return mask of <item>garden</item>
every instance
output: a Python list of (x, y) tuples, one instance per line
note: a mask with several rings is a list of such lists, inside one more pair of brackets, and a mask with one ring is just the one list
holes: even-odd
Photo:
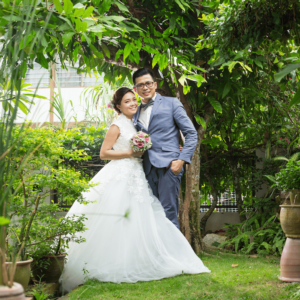
[[(177, 0), (152, 1), (110, 0), (15, 0), (2, 0), (0, 4), (0, 250), (0, 298), (11, 299), (98, 299), (300, 299), (300, 38), (300, 2), (295, 0), (268, 1), (264, 0), (207, 0), (199, 1)], [(181, 232), (211, 273), (178, 276), (149, 282), (125, 283), (98, 282), (83, 268), (85, 282), (66, 295), (58, 281), (68, 258), (66, 254), (70, 243), (87, 243), (81, 235), (88, 229), (85, 224), (88, 216), (65, 216), (75, 201), (88, 206), (95, 201), (87, 201), (83, 195), (96, 185), (91, 180), (108, 161), (100, 160), (99, 152), (107, 131), (117, 114), (109, 104), (115, 90), (123, 86), (133, 87), (132, 73), (139, 68), (149, 68), (157, 80), (157, 93), (179, 99), (198, 134), (197, 146), (190, 164), (186, 166), (179, 191), (179, 223)], [(66, 96), (56, 69), (58, 65), (67, 72), (72, 70), (82, 78), (94, 76), (100, 81), (80, 89), (80, 99), (85, 102), (84, 118), (79, 120), (74, 112), (77, 104)], [(44, 96), (40, 76), (36, 87), (29, 84), (27, 74), (37, 66), (49, 74), (49, 97)], [(38, 102), (47, 107), (48, 116), (30, 121)], [(121, 217), (127, 219), (130, 212)], [(25, 116), (20, 123), (20, 115)]]

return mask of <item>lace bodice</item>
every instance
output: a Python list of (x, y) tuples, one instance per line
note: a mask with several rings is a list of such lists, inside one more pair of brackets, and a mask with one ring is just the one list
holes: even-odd
[[(144, 173), (141, 158), (131, 157), (133, 158), (124, 158), (110, 161), (92, 180), (92, 182), (96, 183), (100, 182), (101, 184), (93, 188), (100, 196), (107, 191), (109, 185), (112, 181), (117, 187), (121, 182), (126, 184), (127, 189), (134, 199), (139, 202), (153, 202), (153, 196)], [(112, 124), (117, 125), (120, 130), (120, 135), (113, 147), (114, 150), (121, 151), (127, 151), (131, 149), (130, 140), (137, 131), (136, 130), (131, 120), (124, 115), (122, 113)], [(148, 193), (144, 192), (148, 189)]]
[(137, 131), (134, 126), (132, 121), (125, 116), (126, 115), (121, 114), (112, 124), (113, 126), (113, 124), (118, 126), (120, 130), (120, 135), (113, 147), (114, 150), (125, 151), (130, 150), (131, 148), (129, 141)]

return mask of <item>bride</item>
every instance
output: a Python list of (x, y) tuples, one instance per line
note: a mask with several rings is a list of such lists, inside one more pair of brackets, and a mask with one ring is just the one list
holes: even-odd
[(136, 131), (131, 119), (138, 109), (138, 103), (133, 91), (125, 86), (115, 92), (112, 103), (120, 115), (112, 124), (107, 133), (100, 152), (100, 158), (111, 161), (92, 179), (92, 183), (100, 183), (83, 195), (86, 199), (95, 202), (85, 205), (75, 202), (66, 216), (85, 214), (88, 219), (85, 225), (89, 229), (82, 234), (87, 242), (80, 244), (70, 243), (67, 253), (68, 260), (65, 266), (60, 280), (65, 291), (69, 291), (85, 281), (86, 276), (101, 281), (118, 283), (123, 282), (133, 283), (139, 281), (150, 281), (178, 275), (183, 273), (194, 274), (205, 272), (210, 272), (195, 253), (185, 238), (173, 223), (166, 218), (164, 210), (158, 199), (153, 195), (146, 180), (141, 161), (142, 152), (137, 153), (132, 151), (129, 141)]

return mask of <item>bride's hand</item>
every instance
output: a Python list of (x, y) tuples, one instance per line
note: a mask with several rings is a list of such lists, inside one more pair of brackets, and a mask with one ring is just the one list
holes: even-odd
[(132, 149), (130, 152), (130, 157), (141, 157), (144, 153), (144, 151), (142, 151), (134, 152)]

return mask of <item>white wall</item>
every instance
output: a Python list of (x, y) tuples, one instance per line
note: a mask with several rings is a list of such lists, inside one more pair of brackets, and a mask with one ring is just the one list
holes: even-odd
[[(30, 107), (30, 112), (26, 115), (21, 111), (19, 111), (18, 116), (16, 120), (17, 123), (21, 123), (25, 120), (30, 121), (34, 123), (39, 122), (50, 122), (50, 88), (41, 88), (36, 91), (36, 95), (37, 94), (48, 98), (44, 99), (35, 98), (34, 101), (35, 104)], [(75, 87), (73, 88), (61, 88), (61, 92), (64, 103), (66, 107), (67, 114), (70, 116), (76, 115), (77, 121), (83, 121), (85, 118), (85, 109), (89, 109), (90, 113), (93, 113), (93, 107), (91, 106), (89, 107), (85, 102), (80, 100), (80, 96), (84, 88), (82, 87)], [(54, 122), (58, 122), (59, 120), (55, 114), (54, 117)], [(73, 111), (70, 100), (73, 102), (74, 111)], [(57, 93), (57, 88), (53, 90)], [(71, 122), (75, 121), (72, 117)]]

